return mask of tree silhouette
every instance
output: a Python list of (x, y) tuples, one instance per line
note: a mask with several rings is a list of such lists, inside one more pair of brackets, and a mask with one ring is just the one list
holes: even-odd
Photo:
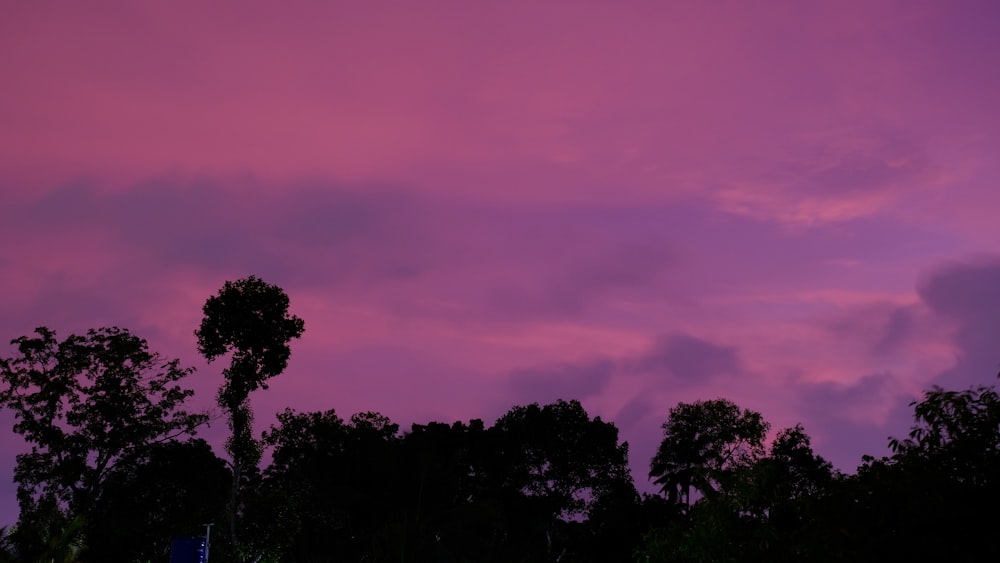
[[(224, 460), (218, 458), (204, 440), (190, 440), (183, 442), (171, 441), (153, 446), (141, 462), (117, 469), (110, 476), (87, 527), (87, 561), (162, 561), (168, 558), (171, 539), (177, 535), (201, 535), (205, 523), (224, 517), (228, 498), (225, 488), (231, 477)], [(221, 559), (225, 552), (226, 542), (213, 541), (212, 559)]]
[[(120, 328), (92, 329), (82, 336), (72, 335), (60, 342), (52, 330), (38, 327), (35, 337), (24, 336), (12, 341), (18, 348), (17, 356), (0, 360), (0, 405), (12, 410), (17, 420), (13, 428), (31, 444), (31, 452), (17, 456), (15, 477), (24, 525), (17, 528), (21, 538), (36, 532), (39, 554), (63, 550), (77, 539), (72, 530), (81, 531), (111, 472), (124, 470), (144, 458), (150, 445), (192, 432), (208, 417), (186, 412), (181, 406), (194, 392), (181, 387), (178, 382), (193, 370), (179, 367), (179, 360), (166, 360), (148, 349), (146, 341)], [(32, 533), (32, 520), (39, 524)]]
[[(967, 561), (984, 561), (1000, 559), (1000, 549), (995, 542), (983, 540), (992, 536), (1000, 523), (995, 515), (1000, 501), (1000, 398), (995, 387), (980, 386), (959, 391), (935, 387), (925, 392), (922, 400), (913, 402), (914, 424), (907, 438), (890, 440), (891, 456), (880, 459), (866, 458), (856, 477), (853, 511), (840, 510), (841, 519), (849, 525), (851, 543), (859, 547), (860, 555), (850, 554), (859, 560), (895, 557), (911, 561), (939, 561), (943, 559)], [(845, 498), (840, 506), (849, 504)]]
[(237, 523), (241, 510), (241, 487), (247, 471), (255, 471), (261, 456), (261, 446), (252, 436), (253, 413), (249, 403), (249, 393), (259, 388), (267, 389), (267, 380), (279, 374), (286, 368), (290, 353), (289, 343), (291, 339), (300, 337), (304, 329), (304, 321), (288, 312), (289, 298), (280, 287), (269, 284), (254, 276), (232, 282), (227, 281), (217, 295), (209, 298), (203, 307), (204, 317), (196, 333), (199, 352), (210, 362), (227, 353), (231, 353), (230, 366), (223, 371), (225, 380), (218, 393), (218, 403), (228, 417), (231, 434), (226, 446), (232, 461), (232, 482), (229, 517), (230, 540), (238, 549)]
[[(265, 470), (260, 505), (249, 511), (260, 524), (258, 533), (277, 559), (292, 561), (364, 560), (465, 561), (501, 562), (546, 560), (583, 561), (627, 559), (638, 536), (615, 527), (614, 518), (626, 513), (638, 498), (627, 469), (627, 445), (619, 443), (616, 427), (587, 415), (578, 402), (560, 401), (552, 405), (515, 407), (488, 430), (479, 419), (465, 423), (416, 425), (400, 438), (397, 426), (379, 414), (360, 413), (345, 422), (332, 411), (299, 414), (289, 410), (278, 415), (279, 425), (265, 433), (265, 443), (274, 447), (271, 465)], [(597, 514), (593, 527), (583, 522)]]
[(482, 421), (477, 419), (469, 422), (414, 424), (402, 438), (399, 475), (400, 497), (412, 532), (409, 551), (417, 560), (440, 561), (493, 561), (488, 555), (495, 552), (491, 545), (501, 516), (500, 503), (494, 481), (486, 479), (489, 472), (488, 465), (495, 456)]
[(277, 415), (279, 425), (264, 433), (264, 441), (274, 447), (272, 464), (265, 470), (261, 496), (249, 512), (256, 527), (254, 537), (271, 556), (283, 561), (361, 561), (376, 557), (380, 552), (387, 556), (387, 544), (396, 548), (395, 553), (403, 552), (393, 527), (404, 503), (399, 496), (398, 478), (404, 471), (398, 464), (398, 426), (378, 413), (358, 413), (345, 423), (334, 411), (299, 413), (287, 409)]
[(506, 499), (511, 543), (520, 534), (526, 552), (545, 553), (547, 558), (563, 557), (575, 546), (564, 537), (573, 527), (570, 523), (586, 518), (594, 507), (605, 497), (634, 489), (627, 465), (628, 444), (618, 442), (618, 430), (613, 424), (604, 422), (598, 417), (591, 419), (578, 401), (560, 401), (544, 406), (536, 404), (514, 407), (498, 420), (490, 430), (491, 442), (497, 457), (493, 470), (498, 472)]
[(730, 481), (735, 469), (750, 465), (765, 453), (763, 444), (769, 425), (758, 412), (742, 410), (726, 398), (692, 403), (680, 403), (671, 410), (667, 421), (663, 423), (664, 437), (651, 463), (650, 475), (671, 503), (690, 508), (692, 488), (704, 496), (711, 496)]

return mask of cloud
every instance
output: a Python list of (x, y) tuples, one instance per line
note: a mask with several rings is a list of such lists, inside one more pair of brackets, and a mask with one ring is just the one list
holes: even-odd
[[(553, 399), (583, 398), (605, 391), (616, 374), (628, 375), (632, 381), (639, 380), (652, 387), (705, 384), (720, 376), (740, 374), (742, 370), (736, 350), (683, 333), (675, 333), (661, 336), (639, 353), (619, 356), (601, 356), (581, 362), (553, 364), (512, 370), (507, 383), (518, 396), (541, 396)], [(644, 399), (635, 398), (619, 410), (619, 414), (631, 418), (644, 416), (650, 407)]]
[(563, 364), (516, 370), (509, 377), (508, 385), (517, 403), (550, 403), (560, 399), (567, 400), (579, 400), (592, 396), (605, 390), (609, 384), (615, 368), (615, 362), (608, 359), (598, 359), (594, 361), (571, 364)]
[(995, 375), (1000, 367), (1000, 283), (1000, 257), (981, 256), (965, 260), (948, 262), (932, 269), (917, 283), (918, 302), (905, 304), (883, 301), (849, 308), (825, 325), (826, 332), (844, 359), (840, 370), (862, 369), (863, 365), (884, 366), (884, 371), (869, 373), (852, 381), (791, 382), (805, 425), (816, 432), (817, 448), (844, 470), (854, 469), (862, 454), (887, 455), (887, 438), (905, 436), (912, 424), (911, 401), (918, 400), (920, 391), (934, 385), (955, 389), (996, 383)]
[(552, 316), (563, 318), (578, 317), (601, 305), (604, 300), (632, 292), (646, 290), (656, 285), (661, 275), (673, 262), (670, 250), (645, 243), (638, 243), (627, 240), (615, 241), (601, 240), (602, 236), (590, 234), (566, 242), (563, 248), (543, 238), (534, 239), (541, 249), (524, 257), (544, 279), (524, 277), (512, 278), (487, 290), (486, 303), (495, 310), (490, 313), (523, 317)]
[(900, 395), (897, 378), (890, 373), (876, 373), (863, 376), (854, 383), (846, 384), (827, 382), (804, 384), (800, 390), (801, 398), (807, 407), (805, 411), (826, 419), (868, 421), (884, 419), (884, 415), (887, 405), (892, 404), (892, 399)]
[(935, 379), (935, 383), (946, 388), (962, 388), (975, 385), (996, 383), (996, 375), (1000, 368), (1000, 289), (1000, 257), (985, 256), (962, 261), (949, 262), (931, 271), (918, 286), (920, 297), (939, 319), (953, 328), (952, 338), (957, 349), (955, 366), (943, 372)]
[(911, 419), (908, 404), (912, 398), (906, 391), (897, 377), (889, 373), (874, 373), (863, 376), (853, 383), (847, 384), (828, 382), (796, 384), (795, 389), (799, 404), (797, 411), (801, 414), (806, 428), (815, 433), (815, 449), (843, 471), (852, 472), (860, 464), (862, 455), (884, 456), (888, 454), (888, 437), (905, 434)]
[(650, 374), (666, 375), (680, 381), (703, 383), (718, 376), (739, 374), (742, 370), (738, 356), (734, 348), (715, 344), (706, 340), (683, 333), (675, 333), (659, 337), (650, 349), (638, 357), (631, 359), (628, 363), (632, 371)]
[(727, 187), (716, 193), (716, 199), (723, 210), (767, 220), (774, 220), (799, 227), (814, 227), (825, 223), (846, 221), (876, 215), (892, 208), (900, 197), (913, 198), (915, 190), (927, 191), (936, 187), (936, 171), (929, 161), (929, 156), (902, 131), (880, 131), (872, 129), (859, 129), (855, 131), (838, 131), (812, 138), (807, 135), (791, 146), (785, 146), (747, 165), (750, 172), (734, 176)]
[(873, 352), (882, 355), (890, 354), (904, 348), (916, 330), (917, 321), (913, 309), (905, 307), (900, 307), (892, 310), (882, 328), (882, 334), (873, 347)]
[(910, 347), (923, 336), (926, 313), (917, 303), (903, 304), (887, 301), (875, 301), (847, 307), (845, 311), (840, 313), (825, 324), (826, 333), (841, 346), (850, 345), (867, 356), (866, 360), (889, 357), (911, 352)]
[(655, 412), (655, 406), (645, 394), (638, 394), (621, 407), (613, 417), (615, 424), (620, 428), (624, 430), (631, 430), (638, 423), (642, 421)]

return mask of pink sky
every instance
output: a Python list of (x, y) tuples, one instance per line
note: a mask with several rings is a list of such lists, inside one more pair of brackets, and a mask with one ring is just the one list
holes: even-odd
[[(223, 365), (203, 365), (193, 337), (204, 301), (226, 281), (254, 274), (283, 287), (306, 328), (286, 372), (255, 397), (260, 432), (280, 409), (382, 412), (401, 424), (499, 416), (515, 404), (579, 398), (590, 413), (615, 422), (630, 446), (637, 486), (650, 491), (645, 475), (668, 411), (676, 402), (725, 397), (763, 413), (776, 430), (802, 421), (820, 453), (852, 472), (864, 453), (883, 455), (887, 436), (906, 433), (912, 396), (933, 383), (955, 388), (992, 383), (1000, 365), (1000, 163), (999, 5), (993, 1), (573, 2), (324, 2), (212, 4), (196, 2), (13, 2), (0, 5), (0, 336), (3, 343), (45, 324), (63, 335), (112, 324), (130, 328), (164, 354), (199, 368), (191, 380), (198, 407), (210, 409)], [(19, 436), (0, 432), (0, 483), (10, 483)], [(0, 523), (17, 519), (12, 485), (0, 485)], [(226, 426), (220, 422), (203, 433), (218, 446)]]

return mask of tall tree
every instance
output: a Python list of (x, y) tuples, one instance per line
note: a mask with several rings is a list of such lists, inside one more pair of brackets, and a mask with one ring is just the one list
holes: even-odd
[(671, 410), (667, 421), (663, 423), (664, 437), (651, 463), (650, 476), (671, 502), (686, 507), (690, 507), (692, 488), (705, 497), (716, 493), (730, 481), (736, 469), (751, 465), (764, 454), (764, 442), (769, 426), (760, 413), (741, 408), (725, 398), (691, 403), (680, 403)]
[(15, 475), (24, 522), (40, 518), (49, 522), (62, 522), (63, 530), (47, 530), (41, 536), (61, 535), (67, 543), (77, 539), (64, 531), (81, 528), (111, 473), (142, 459), (151, 445), (193, 432), (207, 417), (185, 411), (182, 404), (194, 393), (178, 383), (193, 370), (179, 367), (179, 360), (167, 360), (149, 350), (146, 341), (118, 327), (96, 329), (58, 341), (55, 332), (44, 327), (36, 329), (35, 336), (24, 336), (12, 341), (18, 352), (13, 357), (0, 359), (0, 405), (12, 410), (16, 419), (13, 429), (31, 444), (31, 452), (17, 456)]
[(226, 447), (232, 461), (232, 481), (229, 517), (230, 539), (238, 549), (237, 522), (241, 509), (241, 488), (247, 472), (256, 469), (261, 457), (261, 446), (252, 436), (253, 413), (249, 401), (250, 392), (260, 388), (267, 389), (267, 380), (281, 373), (286, 367), (291, 353), (289, 343), (291, 339), (300, 337), (304, 330), (303, 320), (289, 313), (289, 298), (280, 287), (269, 284), (253, 275), (233, 282), (227, 281), (217, 295), (210, 297), (203, 307), (204, 317), (196, 334), (199, 352), (210, 362), (231, 352), (230, 366), (223, 371), (224, 381), (218, 393), (218, 403), (227, 415), (231, 432)]

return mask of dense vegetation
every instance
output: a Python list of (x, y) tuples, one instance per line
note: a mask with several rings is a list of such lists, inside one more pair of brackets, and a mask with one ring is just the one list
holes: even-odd
[[(248, 395), (285, 369), (289, 340), (302, 334), (302, 321), (288, 314), (288, 299), (280, 289), (249, 277), (226, 286), (205, 304), (205, 320), (198, 331), (199, 349), (209, 358), (232, 354), (217, 396), (233, 431), (224, 461), (193, 433), (206, 417), (183, 410), (191, 392), (180, 384), (191, 371), (148, 350), (147, 343), (123, 329), (106, 327), (60, 341), (49, 328), (15, 340), (16, 354), (0, 360), (0, 405), (15, 413), (15, 429), (32, 447), (17, 457), (15, 473), (21, 519), (1, 536), (0, 561), (166, 561), (172, 536), (203, 533), (206, 521), (227, 525), (213, 539), (211, 561), (575, 562), (866, 561), (1000, 560), (1000, 547), (990, 540), (1000, 520), (1000, 398), (993, 386), (961, 390), (930, 389), (914, 406), (914, 425), (908, 437), (890, 440), (892, 455), (881, 459), (865, 457), (855, 475), (841, 474), (811, 449), (808, 433), (800, 426), (780, 430), (768, 442), (769, 425), (762, 415), (721, 399), (676, 404), (666, 415), (661, 446), (651, 461), (649, 478), (660, 487), (660, 494), (638, 495), (627, 467), (628, 450), (613, 424), (591, 416), (575, 401), (515, 406), (489, 427), (482, 421), (416, 424), (406, 431), (379, 413), (358, 413), (345, 420), (335, 413), (285, 410), (259, 440), (252, 437)], [(272, 455), (268, 466), (259, 468), (260, 453), (269, 447)]]

